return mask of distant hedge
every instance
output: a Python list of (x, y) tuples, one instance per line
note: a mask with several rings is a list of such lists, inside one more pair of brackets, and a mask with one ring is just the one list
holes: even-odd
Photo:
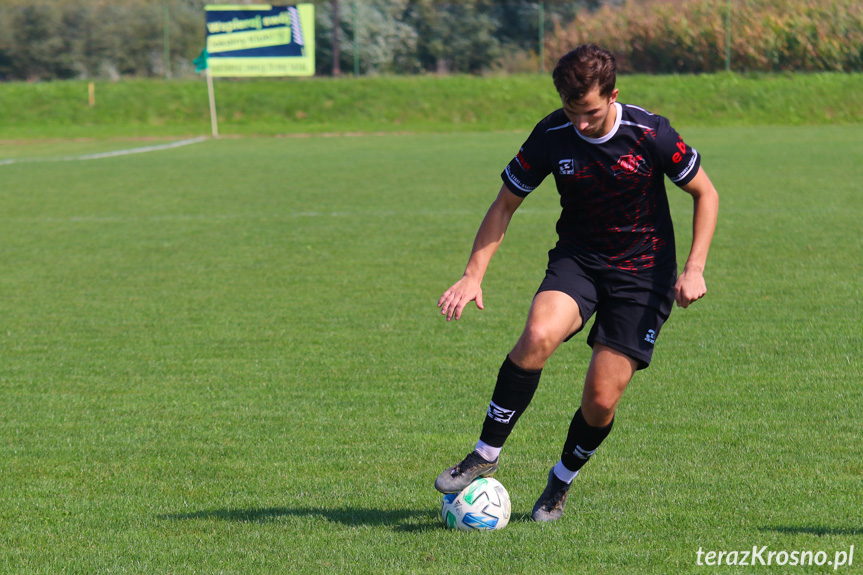
[(731, 69), (737, 71), (863, 71), (863, 3), (859, 0), (672, 0), (664, 2), (642, 2), (627, 0), (621, 5), (606, 5), (594, 12), (581, 12), (572, 22), (557, 27), (547, 40), (548, 65), (552, 66), (558, 57), (573, 47), (586, 42), (594, 42), (607, 48), (615, 53), (620, 71), (635, 73), (700, 73), (724, 70), (728, 54)]
[[(351, 73), (356, 65), (359, 75), (441, 73), (536, 72), (539, 68), (539, 53), (546, 54), (545, 70), (570, 48), (587, 41), (607, 46), (618, 56), (621, 71), (639, 73), (695, 73), (719, 71), (725, 69), (727, 36), (731, 68), (736, 71), (863, 71), (863, 0), (543, 0), (341, 0), (338, 52), (334, 49), (333, 0), (306, 0), (316, 4), (316, 62), (318, 75), (331, 75), (336, 52), (343, 72)], [(205, 45), (204, 4), (233, 3), (229, 0), (0, 0), (0, 80), (113, 79), (132, 77), (194, 77), (193, 60)], [(540, 22), (546, 38), (546, 51), (539, 50)], [(234, 0), (247, 5), (255, 0)]]
[[(594, 9), (601, 3), (617, 0), (543, 0), (542, 7), (534, 0), (342, 0), (337, 20), (334, 13), (335, 0), (302, 0), (316, 4), (316, 66), (318, 75), (331, 75), (336, 54), (342, 71), (364, 75), (430, 73), (480, 73), (492, 70), (512, 72), (538, 71), (539, 29), (550, 30), (552, 21), (567, 22), (579, 11)], [(115, 79), (122, 77), (194, 77), (193, 62), (205, 45), (205, 4), (254, 4), (256, 0), (0, 0), (0, 80)], [(333, 45), (336, 35), (339, 40), (338, 49)], [(281, 0), (275, 4), (292, 3)]]
[(76, 0), (63, 2), (0, 0), (0, 80), (39, 80), (85, 78), (100, 78), (117, 79), (130, 76), (165, 76), (164, 41), (168, 39), (170, 49), (168, 67), (176, 75), (193, 74), (192, 61), (200, 52), (204, 44), (203, 9), (177, 2), (163, 4), (142, 1), (139, 5), (126, 2), (94, 2), (80, 3)]

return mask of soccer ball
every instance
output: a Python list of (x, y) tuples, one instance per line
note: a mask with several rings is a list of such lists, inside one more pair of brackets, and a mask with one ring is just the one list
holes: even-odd
[(449, 528), (453, 528), (466, 531), (502, 529), (507, 525), (510, 517), (511, 505), (509, 494), (500, 482), (492, 478), (478, 478), (458, 494), (444, 494), (441, 514), (445, 525)]

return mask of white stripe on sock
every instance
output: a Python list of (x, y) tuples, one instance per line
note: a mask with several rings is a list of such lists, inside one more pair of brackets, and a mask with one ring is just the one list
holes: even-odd
[(578, 475), (579, 471), (572, 471), (568, 469), (564, 466), (562, 461), (559, 461), (554, 468), (554, 474), (561, 480), (568, 484), (571, 484), (575, 477)]
[(489, 445), (485, 443), (480, 439), (477, 443), (475, 450), (477, 452), (486, 460), (491, 462), (498, 458), (502, 448), (498, 447), (494, 447)]

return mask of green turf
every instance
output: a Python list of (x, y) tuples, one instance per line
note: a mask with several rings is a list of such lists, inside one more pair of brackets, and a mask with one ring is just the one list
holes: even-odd
[[(500, 76), (421, 76), (346, 78), (214, 80), (220, 135), (379, 132), (470, 132), (506, 129), (525, 131), (559, 103), (549, 74)], [(76, 138), (138, 136), (191, 136), (211, 133), (206, 82), (201, 79), (163, 81), (129, 79), (121, 82), (95, 82), (95, 107), (88, 106), (88, 82), (0, 83), (0, 109), (11, 111), (0, 115), (0, 158), (3, 139)], [(670, 76), (622, 75), (618, 80), (621, 102), (635, 102), (655, 112), (673, 117), (677, 126), (814, 125), (863, 122), (863, 74), (776, 74), (746, 75), (718, 74)]]
[[(505, 451), (498, 476), (512, 495), (514, 520), (501, 533), (469, 534), (444, 530), (437, 516), (440, 498), (431, 485), (438, 472), (467, 454), (477, 435), (499, 364), (517, 336), (555, 234), (556, 194), (549, 182), (524, 203), (484, 283), (486, 311), (469, 308), (461, 321), (448, 324), (437, 314), (436, 298), (461, 274), (475, 229), (499, 186), (498, 174), (525, 134), (446, 134), (220, 140), (166, 151), (92, 161), (0, 165), (0, 572), (9, 573), (706, 573), (829, 573), (832, 567), (713, 568), (696, 565), (696, 550), (743, 550), (765, 545), (774, 551), (858, 549), (854, 564), (837, 572), (860, 573), (863, 562), (863, 447), (860, 443), (863, 243), (860, 225), (863, 137), (860, 126), (785, 128), (703, 128), (684, 131), (722, 195), (721, 218), (707, 272), (709, 295), (688, 310), (675, 310), (660, 339), (653, 366), (636, 377), (621, 404), (614, 432), (576, 482), (563, 520), (542, 526), (527, 521), (578, 401), (589, 351), (581, 335), (551, 358), (536, 398)], [(671, 191), (679, 244), (687, 245), (691, 204), (684, 193)], [(45, 158), (70, 151), (30, 148), (29, 156)]]

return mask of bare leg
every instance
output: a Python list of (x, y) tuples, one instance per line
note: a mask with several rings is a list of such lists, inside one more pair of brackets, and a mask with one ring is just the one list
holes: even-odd
[(525, 328), (518, 341), (509, 356), (514, 363), (523, 369), (532, 370), (542, 369), (550, 356), (563, 341), (582, 326), (582, 319), (578, 304), (569, 295), (556, 291), (545, 291), (537, 294), (533, 301)]
[(587, 374), (583, 392), (581, 409), (585, 420), (591, 427), (604, 427), (611, 423), (617, 406), (625, 390), (637, 369), (637, 362), (631, 358), (619, 351), (597, 343), (594, 347), (593, 355)]

